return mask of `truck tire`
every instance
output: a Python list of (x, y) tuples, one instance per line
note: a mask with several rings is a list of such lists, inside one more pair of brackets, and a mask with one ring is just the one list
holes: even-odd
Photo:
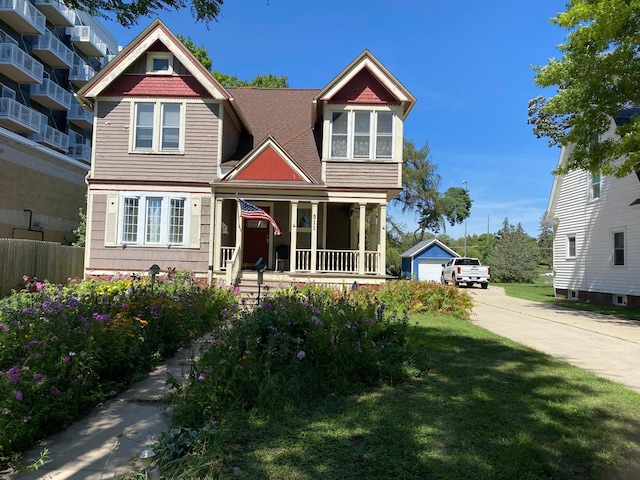
[(453, 274), (451, 278), (452, 280), (452, 285), (456, 286), (457, 287), (459, 286), (459, 282), (456, 279), (455, 274)]
[(487, 283), (489, 282), (485, 282), (481, 284), (482, 289), (487, 289), (489, 284)]

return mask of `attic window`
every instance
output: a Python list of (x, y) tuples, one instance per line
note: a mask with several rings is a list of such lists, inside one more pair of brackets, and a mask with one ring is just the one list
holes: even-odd
[(173, 74), (173, 55), (166, 53), (148, 53), (147, 68), (147, 73), (158, 74)]

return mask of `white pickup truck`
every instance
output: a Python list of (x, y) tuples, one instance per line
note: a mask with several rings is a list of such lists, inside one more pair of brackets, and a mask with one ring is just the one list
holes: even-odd
[(465, 283), (469, 287), (473, 286), (475, 283), (479, 283), (483, 289), (487, 289), (490, 279), (490, 266), (482, 266), (480, 262), (477, 258), (455, 257), (445, 264), (442, 265), (441, 283), (446, 284), (450, 283), (457, 286), (460, 283)]

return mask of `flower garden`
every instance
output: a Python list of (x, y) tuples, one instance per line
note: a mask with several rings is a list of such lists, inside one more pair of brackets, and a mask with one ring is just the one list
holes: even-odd
[(471, 308), (471, 298), (456, 289), (417, 282), (391, 282), (378, 289), (332, 290), (309, 285), (272, 291), (257, 308), (244, 309), (233, 289), (198, 286), (188, 274), (178, 272), (151, 285), (147, 279), (119, 278), (73, 282), (65, 286), (29, 281), (24, 290), (0, 302), (0, 456), (6, 465), (35, 442), (62, 429), (106, 399), (116, 395), (162, 360), (207, 332), (211, 343), (194, 364), (187, 385), (169, 378), (174, 406), (173, 427), (155, 448), (164, 471), (182, 467), (185, 458), (210, 449), (220, 441), (223, 424), (233, 425), (232, 419), (251, 411), (266, 415), (330, 394), (348, 394), (369, 386), (402, 382), (407, 377), (411, 354), (406, 344), (410, 329), (407, 313), (436, 312), (467, 319)]

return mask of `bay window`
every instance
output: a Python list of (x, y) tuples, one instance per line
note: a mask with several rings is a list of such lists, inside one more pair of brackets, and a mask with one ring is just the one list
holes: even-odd
[(366, 160), (381, 159), (391, 159), (393, 155), (393, 133), (394, 113), (387, 111), (351, 110), (331, 112), (330, 123), (331, 121), (330, 148), (330, 158), (349, 158)]
[(158, 102), (135, 102), (134, 107), (134, 128), (132, 134), (132, 150), (156, 153), (177, 153), (182, 151), (182, 147), (184, 127), (184, 107), (182, 103), (156, 101)]

